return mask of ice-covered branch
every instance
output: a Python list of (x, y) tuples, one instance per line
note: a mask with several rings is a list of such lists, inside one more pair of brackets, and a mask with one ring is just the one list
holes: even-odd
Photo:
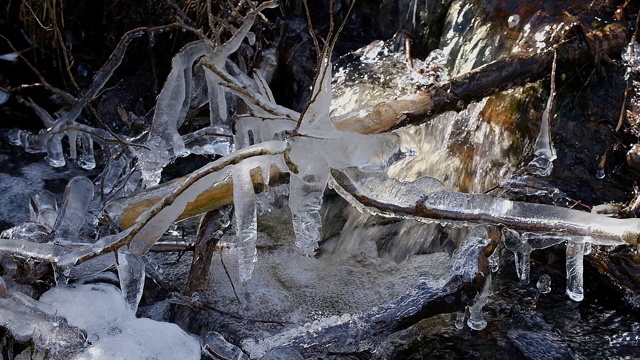
[[(516, 54), (486, 65), (439, 85), (418, 93), (379, 104), (370, 109), (348, 114), (333, 120), (337, 131), (351, 131), (363, 134), (373, 134), (388, 131), (393, 128), (418, 121), (425, 121), (439, 113), (450, 110), (457, 110), (465, 104), (504, 89), (508, 86), (514, 86), (538, 80), (548, 75), (553, 65), (554, 50), (531, 55)], [(129, 198), (115, 201), (112, 206), (115, 211), (110, 211), (123, 228), (131, 226), (137, 217), (149, 204), (157, 201), (162, 197), (157, 194), (168, 192), (177, 185), (173, 182), (135, 195)], [(189, 205), (181, 215), (180, 219), (209, 211), (232, 202), (231, 180), (222, 182), (201, 195), (201, 199), (209, 198), (213, 201), (197, 201)], [(594, 43), (600, 38), (603, 45), (593, 46), (611, 54), (620, 52), (626, 44), (627, 31), (621, 24), (612, 24), (597, 32), (589, 34), (589, 39)], [(581, 44), (579, 39), (571, 39), (556, 46), (558, 66), (571, 65), (592, 61), (588, 46)], [(274, 168), (269, 177), (275, 184), (287, 180), (287, 174)], [(180, 179), (175, 182), (185, 181)]]
[(228, 172), (232, 170), (232, 166), (251, 166), (242, 162), (254, 157), (268, 156), (283, 153), (286, 149), (286, 143), (277, 141), (272, 141), (245, 148), (211, 163), (188, 176), (186, 180), (179, 183), (161, 198), (161, 200), (148, 207), (137, 219), (134, 225), (123, 232), (111, 237), (105, 237), (92, 246), (77, 250), (60, 259), (59, 266), (71, 266), (79, 264), (123, 246), (129, 245), (129, 251), (134, 254), (141, 255), (147, 252), (169, 227), (184, 211), (187, 205), (195, 200), (208, 189), (217, 185), (229, 176)]
[[(473, 223), (485, 223), (502, 225), (515, 230), (543, 233), (556, 233), (571, 236), (591, 237), (594, 244), (614, 246), (624, 244), (636, 245), (640, 236), (640, 219), (617, 219), (591, 213), (549, 205), (518, 202), (482, 194), (470, 194), (447, 190), (438, 185), (435, 179), (427, 180), (423, 178), (410, 183), (388, 178), (384, 172), (371, 172), (367, 173), (352, 168), (345, 171), (332, 171), (335, 189), (346, 198), (356, 201), (355, 205), (360, 207), (364, 206), (371, 211), (415, 218), (424, 221), (433, 221), (458, 224)], [(383, 193), (374, 189), (386, 189)]]

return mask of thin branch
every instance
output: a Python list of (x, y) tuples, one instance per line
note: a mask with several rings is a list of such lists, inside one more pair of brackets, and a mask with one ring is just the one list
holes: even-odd
[(0, 33), (0, 38), (2, 38), (14, 52), (16, 52), (21, 59), (39, 79), (42, 86), (51, 92), (59, 96), (69, 103), (73, 103), (77, 101), (77, 98), (65, 91), (55, 87), (48, 83), (42, 75), (22, 54), (22, 52), (17, 50), (13, 45), (8, 38), (1, 34)]
[(242, 303), (237, 293), (235, 286), (228, 270), (224, 261), (223, 256), (223, 252), (220, 252), (220, 260), (228, 280), (229, 280), (230, 286), (231, 286), (235, 297), (238, 303), (240, 304)]

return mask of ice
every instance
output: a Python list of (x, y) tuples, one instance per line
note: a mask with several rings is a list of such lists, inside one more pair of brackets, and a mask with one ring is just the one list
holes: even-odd
[[(173, 193), (166, 195), (164, 199), (147, 210), (138, 217), (138, 222), (150, 216), (149, 221), (141, 225), (130, 244), (130, 251), (135, 254), (141, 255), (148, 251), (153, 245), (175, 221), (184, 210), (187, 204), (193, 201), (201, 194), (217, 183), (223, 180), (229, 175), (228, 171), (234, 166), (246, 166), (254, 168), (260, 165), (270, 169), (271, 163), (263, 163), (261, 161), (271, 159), (267, 156), (260, 158), (255, 155), (270, 153), (275, 154), (283, 152), (286, 146), (282, 141), (272, 141), (263, 143), (237, 151), (224, 158), (219, 159), (194, 172), (182, 183), (182, 188), (174, 189)], [(241, 162), (240, 161), (245, 157), (251, 158)], [(217, 169), (225, 169), (222, 171), (214, 171)], [(254, 162), (246, 161), (258, 159)], [(233, 165), (235, 161), (241, 163)]]
[(177, 325), (145, 319), (137, 319), (132, 309), (124, 300), (119, 290), (114, 286), (107, 284), (88, 284), (90, 285), (58, 286), (41, 295), (39, 307), (46, 307), (50, 313), (67, 320), (70, 325), (86, 331), (86, 336), (91, 342), (81, 353), (72, 358), (76, 360), (85, 359), (97, 360), (118, 359), (141, 359), (172, 360), (177, 356), (181, 359), (200, 359), (200, 346), (196, 340), (179, 329)]
[(549, 176), (553, 168), (553, 162), (556, 158), (556, 153), (551, 140), (551, 134), (550, 123), (554, 115), (555, 93), (556, 62), (554, 58), (551, 75), (551, 88), (549, 97), (541, 120), (539, 133), (535, 143), (534, 153), (535, 157), (528, 165), (529, 172), (536, 175), (545, 176)]
[(214, 331), (212, 331), (203, 336), (203, 351), (216, 359), (241, 360), (249, 360), (248, 356), (242, 352), (240, 348), (226, 341), (222, 335)]
[(290, 347), (277, 347), (270, 350), (258, 360), (303, 360), (304, 358), (294, 349)]
[[(234, 151), (235, 148), (232, 139), (231, 129), (225, 125), (221, 125), (219, 126), (209, 127), (184, 135), (183, 139), (185, 143), (185, 147), (193, 154), (204, 155), (216, 155), (225, 156)], [(219, 136), (211, 134), (222, 134)]]
[(232, 173), (233, 185), (233, 194), (234, 212), (236, 231), (236, 246), (238, 250), (239, 272), (240, 279), (243, 283), (250, 279), (254, 268), (254, 263), (257, 259), (257, 252), (256, 248), (257, 236), (257, 216), (256, 197), (250, 173), (253, 168), (245, 165), (234, 168)]
[(117, 253), (117, 267), (121, 290), (123, 296), (128, 306), (132, 309), (134, 314), (137, 310), (138, 306), (143, 294), (145, 278), (145, 265), (141, 257), (130, 253), (124, 248), (120, 248)]
[(584, 299), (583, 282), (583, 261), (585, 245), (585, 239), (572, 239), (567, 241), (566, 250), (566, 268), (567, 284), (566, 293), (573, 301), (581, 301)]
[(19, 239), (28, 240), (36, 242), (47, 242), (50, 238), (50, 236), (53, 228), (36, 222), (29, 222), (23, 223), (9, 229), (5, 230), (0, 233), (0, 238), (7, 239)]
[(44, 243), (39, 243), (27, 240), (0, 239), (0, 253), (10, 254), (25, 258), (31, 258), (46, 262), (55, 262), (59, 261), (61, 257), (69, 253), (70, 250), (61, 246)]
[(296, 244), (306, 256), (313, 256), (316, 247), (321, 239), (320, 228), (322, 225), (322, 219), (320, 214), (326, 183), (329, 177), (318, 179), (309, 174), (305, 179), (318, 181), (307, 182), (297, 176), (291, 176), (290, 180), (289, 195), (289, 206), (291, 210), (293, 226), (296, 237)]
[(46, 190), (44, 190), (33, 195), (32, 196), (29, 204), (30, 206), (30, 221), (42, 224), (46, 226), (50, 229), (54, 229), (56, 219), (58, 215), (58, 207), (54, 194)]
[(85, 133), (81, 133), (78, 138), (80, 145), (80, 153), (77, 159), (77, 162), (79, 166), (86, 170), (91, 170), (95, 168), (96, 164), (93, 145), (93, 141), (90, 135)]
[(208, 68), (204, 70), (210, 107), (211, 121), (211, 126), (221, 125), (221, 120), (227, 119), (228, 107), (225, 97), (226, 88), (220, 85), (222, 80), (219, 74), (235, 79), (224, 70), (227, 58), (239, 48), (254, 22), (257, 15), (261, 10), (275, 6), (275, 3), (264, 3), (246, 16), (241, 26), (228, 41), (216, 47), (210, 42), (205, 40), (195, 41), (186, 45), (172, 60), (172, 69), (158, 98), (151, 129), (145, 145), (150, 149), (139, 152), (143, 182), (145, 186), (152, 186), (159, 182), (162, 169), (177, 156), (186, 156), (189, 152), (177, 129), (183, 122), (192, 100), (193, 95), (193, 65), (199, 59), (204, 57), (217, 69), (218, 73), (213, 72)]
[(551, 279), (549, 275), (547, 274), (542, 274), (539, 279), (536, 285), (537, 289), (540, 294), (546, 294), (550, 292), (551, 290)]
[(107, 194), (111, 192), (115, 187), (129, 161), (129, 159), (123, 154), (116, 154), (110, 158), (105, 170), (103, 171), (102, 182), (102, 191)]
[(454, 325), (457, 329), (462, 330), (464, 327), (464, 322), (466, 315), (466, 313), (461, 311), (456, 313), (456, 317), (455, 320)]
[(68, 359), (85, 346), (87, 337), (86, 333), (81, 329), (68, 323), (65, 319), (57, 315), (49, 306), (36, 301), (21, 293), (6, 294), (0, 297), (0, 326), (8, 330), (18, 343), (32, 344), (38, 349), (47, 351), (52, 359)]
[(2, 90), (0, 90), (0, 105), (2, 105), (8, 101), (10, 97), (10, 93)]
[(328, 130), (334, 129), (333, 124), (329, 119), (329, 112), (331, 105), (331, 63), (329, 58), (324, 56), (321, 64), (319, 68), (317, 78), (312, 90), (311, 99), (311, 103), (304, 114), (301, 124), (301, 129), (306, 132), (306, 128)]
[(86, 177), (79, 176), (70, 180), (65, 190), (64, 200), (55, 223), (55, 235), (57, 240), (64, 241), (71, 241), (77, 238), (86, 216), (94, 193), (93, 183)]
[(196, 41), (186, 45), (172, 60), (172, 70), (167, 78), (158, 98), (151, 127), (148, 138), (145, 144), (150, 150), (142, 150), (139, 154), (144, 183), (147, 187), (159, 183), (161, 170), (175, 156), (184, 156), (184, 143), (177, 129), (184, 121), (191, 99), (192, 66), (197, 59), (212, 51), (208, 42), (202, 41)]
[(632, 40), (627, 46), (625, 50), (622, 54), (622, 58), (625, 62), (628, 67), (633, 71), (640, 71), (640, 44)]
[(486, 305), (488, 296), (492, 295), (492, 285), (491, 274), (488, 274), (485, 280), (485, 283), (482, 290), (476, 297), (473, 304), (469, 308), (469, 317), (467, 320), (467, 324), (471, 329), (476, 330), (482, 330), (487, 326), (487, 322), (483, 315), (482, 311), (482, 307)]
[(49, 164), (54, 167), (63, 167), (66, 163), (64, 156), (61, 142), (63, 136), (59, 134), (54, 134), (48, 138), (47, 145), (47, 154), (46, 159)]
[(518, 233), (508, 228), (503, 228), (502, 232), (503, 234), (503, 241), (506, 247), (514, 253), (516, 269), (516, 272), (521, 284), (528, 284), (530, 280), (529, 278), (530, 272), (530, 255), (533, 250), (526, 238), (522, 236)]

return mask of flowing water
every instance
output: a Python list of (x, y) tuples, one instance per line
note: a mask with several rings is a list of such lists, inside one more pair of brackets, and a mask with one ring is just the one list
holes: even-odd
[[(409, 219), (389, 219), (357, 211), (334, 193), (328, 191), (323, 208), (323, 239), (314, 259), (302, 255), (297, 247), (286, 202), (287, 188), (272, 188), (259, 196), (258, 257), (251, 279), (241, 283), (232, 231), (223, 237), (214, 256), (206, 291), (192, 295), (191, 300), (208, 305), (198, 310), (144, 298), (139, 313), (154, 318), (174, 321), (186, 329), (212, 341), (225, 342), (209, 332), (214, 329), (230, 342), (251, 351), (276, 341), (279, 333), (295, 334), (307, 329), (339, 329), (344, 323), (357, 328), (368, 314), (384, 313), (390, 305), (422, 288), (442, 289), (460, 263), (476, 264), (477, 252), (468, 252), (464, 241), (480, 230), (437, 223), (427, 224)], [(345, 351), (325, 354), (319, 358), (442, 359), (470, 358), (485, 359), (625, 359), (637, 357), (640, 334), (636, 311), (623, 302), (591, 267), (586, 266), (584, 300), (578, 303), (567, 296), (566, 254), (575, 249), (566, 250), (563, 244), (530, 253), (531, 263), (522, 260), (523, 251), (513, 252), (501, 245), (489, 259), (493, 273), (466, 307), (428, 317), (412, 326), (381, 336), (361, 340), (367, 350), (358, 352), (349, 332), (334, 334), (345, 343), (334, 346)], [(531, 52), (544, 46), (555, 29), (548, 24), (566, 16), (560, 9), (586, 14), (588, 10), (570, 0), (553, 7), (546, 2), (513, 5), (503, 1), (468, 2), (453, 0), (446, 19), (440, 48), (423, 59), (414, 59), (413, 70), (406, 65), (404, 55), (390, 44), (374, 43), (352, 57), (339, 60), (335, 68), (332, 117), (411, 92), (418, 86), (423, 86), (455, 76), (513, 51)], [(386, 170), (389, 176), (406, 182), (428, 176), (441, 180), (448, 188), (476, 194), (499, 188), (539, 200), (540, 193), (508, 182), (532, 159), (539, 121), (549, 94), (548, 81), (515, 88), (474, 103), (458, 113), (448, 111), (425, 124), (396, 131), (412, 153)], [(558, 142), (560, 156), (555, 168), (571, 161), (578, 165), (543, 179), (552, 193), (564, 195), (541, 200), (563, 205), (572, 197), (580, 198), (580, 191), (595, 193), (583, 196), (594, 206), (602, 199), (618, 200), (624, 191), (595, 192), (605, 187), (615, 174), (597, 181), (593, 158), (583, 167), (578, 159), (565, 160), (574, 145), (564, 138)], [(147, 261), (164, 272), (154, 275), (165, 280), (175, 291), (183, 288), (188, 270), (189, 256), (148, 254)], [(25, 181), (25, 191), (6, 186), (4, 205), (43, 185)], [(413, 18), (402, 22), (416, 31), (416, 15), (429, 2), (403, 1), (414, 8)], [(16, 224), (28, 215), (3, 210), (3, 221)], [(592, 119), (580, 118), (560, 123), (570, 129), (578, 123), (590, 130)], [(574, 180), (588, 187), (563, 186), (571, 180), (559, 174), (573, 171)], [(182, 224), (190, 241), (195, 222)], [(185, 240), (184, 233), (175, 232), (164, 239)], [(561, 104), (570, 102), (576, 92), (558, 99)], [(593, 95), (598, 91), (587, 87), (575, 91)], [(26, 179), (33, 164), (26, 164), (21, 171)], [(559, 107), (561, 112), (575, 114), (576, 110)], [(596, 153), (604, 147), (594, 140)], [(562, 131), (560, 125), (552, 124), (554, 132)], [(0, 174), (13, 182), (14, 174)], [(376, 322), (363, 325), (376, 328)]]

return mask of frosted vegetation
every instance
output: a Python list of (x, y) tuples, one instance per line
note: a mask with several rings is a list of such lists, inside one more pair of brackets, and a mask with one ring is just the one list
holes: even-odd
[[(53, 264), (58, 285), (36, 301), (0, 283), (0, 325), (8, 328), (20, 340), (34, 339), (35, 345), (43, 350), (58, 351), (62, 359), (70, 354), (78, 359), (95, 358), (98, 352), (109, 358), (129, 357), (162, 359), (172, 354), (170, 348), (180, 346), (182, 358), (200, 358), (198, 343), (174, 326), (134, 318), (141, 297), (145, 278), (144, 256), (175, 222), (192, 201), (215, 185), (231, 178), (234, 210), (235, 241), (240, 281), (250, 281), (256, 260), (258, 200), (254, 185), (257, 181), (268, 188), (270, 177), (277, 172), (289, 175), (288, 197), (299, 256), (313, 256), (321, 236), (323, 196), (329, 185), (359, 210), (385, 216), (472, 227), (487, 223), (501, 226), (504, 246), (514, 252), (519, 281), (529, 283), (529, 258), (532, 251), (566, 242), (567, 260), (567, 295), (576, 302), (583, 298), (582, 259), (590, 244), (613, 246), (636, 241), (640, 228), (638, 219), (621, 220), (548, 205), (521, 203), (480, 194), (455, 192), (436, 178), (412, 174), (403, 178), (397, 174), (397, 161), (409, 161), (419, 154), (418, 139), (410, 131), (367, 135), (338, 129), (332, 119), (332, 67), (329, 59), (336, 34), (331, 34), (320, 54), (309, 106), (301, 113), (277, 105), (261, 70), (248, 77), (228, 57), (253, 41), (251, 28), (260, 11), (278, 6), (268, 1), (246, 15), (243, 25), (222, 45), (205, 38), (188, 44), (173, 57), (172, 68), (158, 97), (150, 130), (130, 138), (78, 123), (81, 111), (102, 89), (121, 61), (127, 44), (142, 31), (129, 34), (80, 99), (56, 118), (29, 101), (46, 128), (37, 134), (13, 130), (10, 140), (30, 152), (44, 152), (51, 166), (62, 166), (71, 159), (87, 170), (95, 167), (94, 144), (111, 155), (97, 186), (82, 176), (69, 181), (62, 204), (57, 204), (52, 193), (35, 193), (30, 202), (31, 220), (2, 233), (0, 252)], [(88, 213), (92, 219), (109, 207), (108, 200), (159, 184), (162, 169), (176, 159), (194, 153), (220, 156), (216, 160), (190, 174), (159, 201), (143, 212), (132, 226), (121, 230), (84, 221)], [(549, 136), (554, 92), (553, 88), (534, 153), (537, 161), (547, 161), (538, 175), (548, 175), (555, 154)], [(178, 132), (189, 109), (209, 105), (211, 121), (207, 126), (185, 135)], [(486, 324), (481, 311), (491, 291), (490, 277), (469, 308), (468, 326), (481, 330)], [(109, 285), (68, 285), (71, 280), (92, 277), (116, 266), (120, 291)], [(352, 321), (350, 314), (319, 324), (328, 326)], [(471, 118), (477, 116), (476, 103), (462, 114)], [(286, 341), (266, 341), (260, 347), (286, 345)], [(241, 101), (249, 108), (245, 114), (235, 113)], [(235, 132), (231, 132), (230, 114), (236, 116)], [(442, 63), (442, 52), (437, 52), (431, 61)], [(144, 336), (142, 349), (131, 339)], [(254, 352), (260, 356), (269, 349), (263, 348)], [(88, 308), (101, 309), (99, 313), (86, 312)], [(65, 155), (64, 137), (70, 145)], [(220, 340), (212, 333), (210, 342)], [(95, 231), (82, 231), (87, 226)]]

